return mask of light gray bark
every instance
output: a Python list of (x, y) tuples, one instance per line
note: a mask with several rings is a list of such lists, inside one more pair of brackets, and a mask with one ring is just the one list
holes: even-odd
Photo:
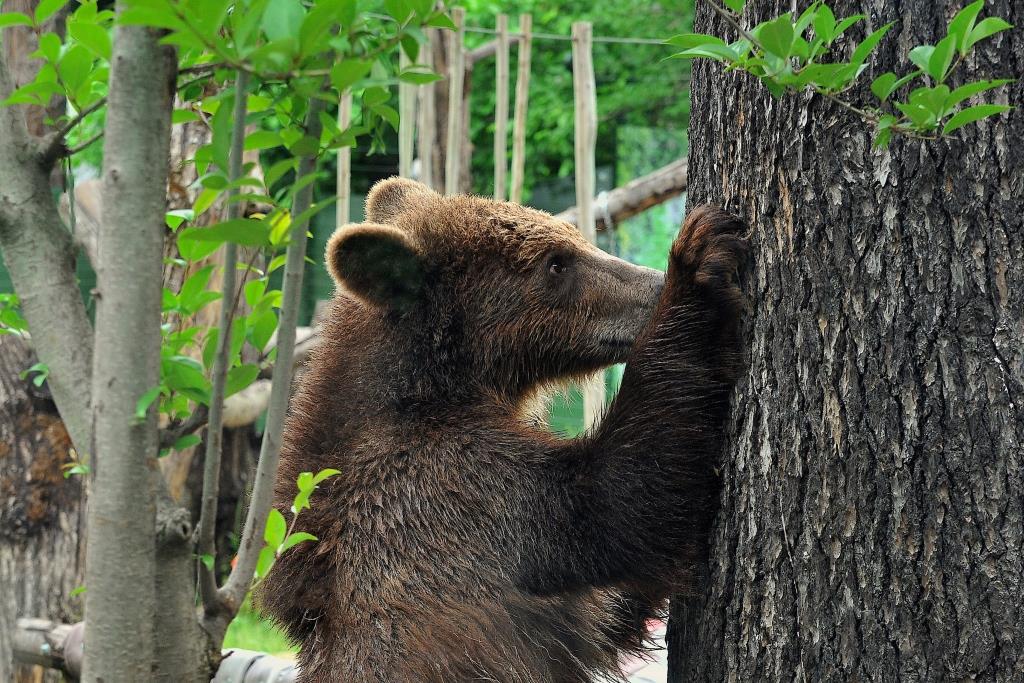
[(159, 474), (156, 464), (158, 438), (155, 407), (151, 406), (145, 420), (134, 419), (137, 400), (159, 383), (161, 286), (159, 276), (162, 260), (168, 146), (176, 60), (172, 50), (159, 44), (159, 33), (141, 27), (119, 26), (115, 33), (104, 151), (104, 195), (97, 275), (96, 354), (93, 369), (94, 458), (88, 524), (86, 616), (84, 681), (147, 681), (151, 676), (155, 595), (155, 495)]
[[(40, 358), (50, 369), (49, 384), (58, 408), (78, 451), (85, 456), (89, 453), (91, 440), (90, 383), (92, 356), (92, 331), (74, 272), (74, 251), (70, 234), (62, 222), (50, 189), (49, 176), (52, 165), (44, 162), (39, 141), (28, 133), (22, 108), (0, 106), (0, 229), (0, 247), (31, 332), (33, 345)], [(0, 102), (10, 94), (13, 84), (6, 60), (0, 57)]]
[[(895, 137), (890, 150), (872, 150), (869, 126), (820, 97), (798, 96), (775, 100), (753, 79), (701, 61), (694, 65), (689, 204), (716, 202), (748, 219), (753, 235), (752, 311), (748, 324), (750, 371), (735, 393), (730, 445), (724, 454), (722, 508), (713, 531), (708, 581), (692, 598), (674, 601), (671, 651), (673, 681), (1024, 681), (1024, 294), (1024, 113), (1020, 110), (961, 130), (950, 139), (929, 142)], [(863, 12), (873, 27), (897, 21), (864, 75), (867, 82), (888, 70), (908, 71), (907, 50), (918, 44), (936, 44), (962, 2), (921, 0), (847, 0), (831, 3), (839, 17)], [(1018, 82), (990, 94), (987, 101), (1024, 102), (1024, 35), (1016, 28), (987, 41), (959, 68), (953, 82), (1016, 76)], [(747, 27), (791, 9), (789, 1), (751, 0), (744, 15)], [(1020, 26), (1024, 19), (1022, 0), (991, 0), (982, 11)], [(698, 3), (695, 31), (732, 35), (704, 3)], [(849, 94), (857, 104), (870, 102), (863, 89)]]

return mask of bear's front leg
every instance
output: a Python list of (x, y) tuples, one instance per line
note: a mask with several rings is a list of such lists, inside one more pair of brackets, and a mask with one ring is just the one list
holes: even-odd
[(741, 220), (715, 207), (703, 206), (690, 211), (672, 247), (666, 284), (650, 324), (637, 343), (626, 366), (621, 388), (596, 432), (549, 452), (539, 473), (544, 500), (535, 502), (536, 532), (551, 539), (537, 547), (562, 548), (556, 558), (546, 553), (526, 553), (523, 578), (534, 590), (557, 591), (580, 586), (616, 584), (658, 594), (676, 581), (681, 571), (705, 554), (707, 533), (721, 487), (715, 470), (722, 451), (729, 396), (741, 367), (740, 317), (744, 303), (736, 278), (747, 251)]

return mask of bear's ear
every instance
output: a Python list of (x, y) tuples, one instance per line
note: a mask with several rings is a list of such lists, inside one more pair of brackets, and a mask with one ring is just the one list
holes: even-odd
[(367, 196), (365, 208), (366, 219), (375, 223), (388, 224), (394, 224), (397, 216), (406, 211), (429, 200), (438, 196), (435, 192), (425, 185), (415, 181), (400, 177), (392, 177), (376, 183), (371, 189)]
[(325, 257), (326, 264), (337, 285), (354, 296), (369, 303), (398, 310), (405, 310), (414, 306), (419, 299), (424, 286), (425, 272), (423, 261), (417, 248), (408, 234), (392, 226), (370, 223), (346, 225), (338, 229), (328, 242)]

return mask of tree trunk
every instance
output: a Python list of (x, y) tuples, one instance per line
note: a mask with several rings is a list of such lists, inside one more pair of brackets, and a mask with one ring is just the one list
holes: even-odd
[(143, 27), (118, 26), (115, 33), (104, 145), (103, 202), (97, 274), (95, 353), (93, 368), (93, 438), (92, 487), (88, 515), (86, 619), (83, 681), (149, 680), (152, 673), (155, 616), (159, 607), (156, 594), (156, 500), (159, 473), (156, 461), (158, 438), (155, 406), (150, 406), (145, 419), (136, 418), (137, 401), (159, 383), (161, 286), (153, 276), (161, 271), (170, 123), (176, 72), (175, 53), (159, 43), (160, 33)]
[[(82, 596), (72, 597), (73, 590), (83, 583), (84, 561), (84, 516), (82, 512), (84, 497), (81, 476), (64, 478), (61, 466), (69, 462), (70, 439), (58, 415), (47, 386), (36, 387), (30, 378), (23, 379), (18, 376), (38, 361), (26, 342), (13, 335), (0, 336), (0, 586), (5, 587), (0, 593), (0, 681), (35, 681), (37, 676), (27, 668), (13, 669), (11, 642), (17, 617), (42, 615), (58, 621), (73, 622), (81, 618)], [(57, 673), (50, 673), (50, 679), (59, 680)]]
[[(706, 586), (674, 602), (670, 651), (672, 681), (1024, 681), (1024, 211), (1024, 115), (1021, 110), (960, 129), (951, 140), (924, 141), (895, 137), (889, 150), (872, 150), (869, 126), (820, 97), (804, 95), (774, 100), (756, 80), (701, 61), (694, 65), (689, 204), (717, 203), (745, 217), (751, 225), (754, 267), (750, 278), (749, 371), (736, 392), (723, 468), (722, 507), (712, 534)], [(962, 2), (919, 0), (851, 0), (832, 3), (838, 17), (864, 13), (873, 28), (896, 21), (862, 79), (867, 82), (888, 70), (908, 72), (907, 51), (918, 44), (936, 44)], [(968, 80), (1016, 76), (1018, 82), (992, 93), (989, 102), (1024, 102), (1024, 35), (1015, 28), (980, 44), (954, 77), (954, 86)], [(787, 0), (750, 0), (743, 17), (747, 27), (791, 9)], [(1001, 16), (1019, 27), (1024, 20), (1022, 0), (987, 1), (981, 16)], [(695, 31), (726, 36), (735, 35), (704, 3), (698, 3)], [(869, 102), (863, 87), (852, 94), (855, 102)]]

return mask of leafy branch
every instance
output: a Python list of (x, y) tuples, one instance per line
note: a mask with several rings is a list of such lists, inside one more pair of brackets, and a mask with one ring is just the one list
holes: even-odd
[[(766, 21), (747, 31), (739, 19), (747, 0), (724, 0), (727, 9), (714, 0), (707, 3), (741, 38), (729, 44), (718, 36), (690, 33), (673, 37), (665, 42), (681, 49), (672, 58), (707, 58), (727, 64), (727, 70), (742, 70), (758, 78), (775, 98), (809, 89), (876, 127), (875, 146), (886, 147), (894, 133), (929, 140), (948, 135), (963, 126), (1010, 110), (1010, 105), (992, 104), (964, 105), (970, 98), (1013, 81), (1009, 79), (979, 80), (952, 88), (946, 83), (977, 43), (1012, 27), (999, 16), (977, 20), (984, 0), (977, 0), (963, 8), (949, 24), (946, 36), (935, 45), (918, 45), (907, 55), (917, 69), (900, 76), (890, 71), (874, 79), (869, 87), (880, 105), (860, 108), (843, 96), (854, 87), (880, 41), (893, 26), (892, 22), (880, 27), (855, 46), (848, 61), (825, 61), (837, 41), (851, 28), (866, 18), (860, 14), (838, 20), (825, 0), (817, 0), (795, 19), (791, 12)], [(893, 97), (902, 87), (917, 81), (924, 83), (910, 91), (904, 101)]]

